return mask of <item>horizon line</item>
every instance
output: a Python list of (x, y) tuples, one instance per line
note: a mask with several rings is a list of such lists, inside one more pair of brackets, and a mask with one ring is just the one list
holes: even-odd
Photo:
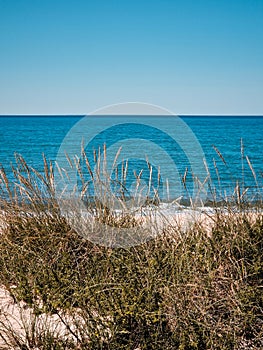
[[(43, 116), (50, 117), (74, 117), (95, 116), (143, 116), (147, 116), (147, 114), (128, 114), (130, 113), (116, 114), (111, 113), (109, 114), (90, 114), (86, 113), (82, 114), (35, 114), (29, 113), (31, 114), (0, 114), (0, 117), (27, 117), (25, 116), (34, 117), (45, 117)], [(148, 114), (148, 116), (170, 116), (191, 117), (263, 117), (263, 113), (261, 114), (168, 114), (152, 115)]]

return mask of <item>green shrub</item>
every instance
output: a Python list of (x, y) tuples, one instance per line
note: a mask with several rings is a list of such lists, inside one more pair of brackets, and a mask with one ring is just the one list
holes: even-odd
[[(38, 189), (21, 179), (25, 186), (23, 193), (30, 193), (33, 202), (24, 201), (17, 195), (10, 195), (9, 200), (3, 199), (1, 205), (4, 212), (0, 246), (0, 269), (1, 283), (11, 294), (16, 302), (24, 301), (33, 311), (36, 317), (44, 314), (57, 315), (70, 332), (72, 338), (62, 339), (47, 330), (41, 333), (36, 328), (25, 346), (21, 340), (17, 346), (21, 349), (75, 349), (177, 349), (181, 350), (208, 349), (226, 349), (259, 348), (263, 345), (262, 318), (262, 302), (263, 268), (262, 254), (263, 216), (261, 212), (254, 212), (243, 209), (236, 215), (229, 207), (228, 212), (218, 210), (213, 217), (214, 222), (210, 225), (211, 233), (205, 227), (197, 223), (186, 231), (174, 226), (169, 226), (156, 238), (136, 247), (115, 249), (97, 246), (74, 232), (59, 212), (57, 204), (52, 195), (52, 169), (48, 170), (43, 181), (50, 194), (50, 198), (40, 199)], [(20, 159), (28, 180), (31, 173)], [(15, 338), (9, 328), (10, 340)], [(65, 315), (71, 315), (70, 322)]]

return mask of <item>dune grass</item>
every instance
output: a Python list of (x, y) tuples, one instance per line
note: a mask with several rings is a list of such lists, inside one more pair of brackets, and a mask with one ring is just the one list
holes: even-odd
[[(207, 349), (259, 349), (263, 347), (263, 276), (262, 272), (263, 264), (262, 254), (263, 216), (258, 207), (248, 210), (239, 186), (234, 191), (238, 213), (230, 206), (215, 210), (209, 231), (198, 221), (187, 230), (174, 225), (167, 225), (158, 236), (142, 244), (128, 249), (107, 247), (96, 245), (77, 234), (61, 214), (55, 195), (53, 165), (44, 159), (44, 172), (40, 173), (28, 166), (22, 157), (17, 156), (17, 167), (13, 169), (17, 185), (10, 184), (3, 168), (1, 172), (1, 196), (2, 224), (0, 246), (0, 272), (1, 284), (10, 294), (22, 314), (25, 307), (30, 311), (30, 317), (22, 324), (23, 334), (15, 328), (5, 314), (0, 314), (0, 340), (10, 349), (141, 349), (178, 349), (182, 350)], [(138, 224), (134, 216), (126, 213), (121, 219), (98, 202), (93, 202), (90, 209), (98, 220), (109, 225), (129, 228)], [(57, 319), (64, 332), (51, 326), (52, 317)]]

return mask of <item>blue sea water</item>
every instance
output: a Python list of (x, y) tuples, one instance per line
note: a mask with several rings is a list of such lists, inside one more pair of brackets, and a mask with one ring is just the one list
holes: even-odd
[[(262, 194), (263, 182), (263, 117), (255, 116), (182, 116), (182, 120), (190, 127), (202, 147), (211, 176), (211, 181), (219, 194), (230, 193), (236, 185), (237, 180), (244, 188), (248, 188), (248, 194), (254, 198), (255, 194)], [(43, 153), (50, 161), (55, 161), (60, 146), (65, 136), (76, 123), (81, 120), (83, 116), (0, 116), (0, 165), (5, 168), (10, 181), (14, 180), (10, 164), (15, 164), (15, 153), (21, 154), (28, 164), (40, 171), (43, 169)], [(185, 167), (190, 165), (185, 164), (178, 154), (177, 166), (180, 176), (183, 177)], [(138, 155), (142, 152), (139, 142), (132, 147), (138, 148)], [(253, 174), (247, 160), (247, 156), (254, 170)], [(213, 146), (217, 148), (224, 159), (222, 159)], [(109, 133), (107, 141), (113, 142)], [(137, 174), (141, 163), (137, 162), (137, 170)], [(169, 168), (172, 164), (166, 163), (165, 167)], [(243, 146), (243, 154), (241, 150), (241, 139)], [(221, 176), (218, 182), (218, 172)], [(133, 159), (131, 163), (137, 161)], [(215, 163), (218, 171), (216, 171)]]

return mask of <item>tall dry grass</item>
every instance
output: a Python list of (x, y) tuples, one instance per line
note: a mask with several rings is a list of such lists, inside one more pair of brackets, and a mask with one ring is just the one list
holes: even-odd
[[(44, 172), (40, 173), (28, 166), (21, 156), (17, 156), (17, 166), (12, 168), (16, 184), (9, 182), (7, 174), (1, 168), (1, 196), (2, 224), (0, 247), (0, 267), (1, 285), (10, 294), (22, 322), (17, 328), (10, 315), (2, 310), (0, 317), (0, 338), (4, 347), (11, 349), (182, 349), (188, 350), (197, 349), (259, 349), (263, 347), (262, 239), (263, 227), (263, 213), (257, 208), (247, 210), (244, 191), (239, 185), (235, 188), (232, 203), (228, 202), (224, 208), (217, 208), (211, 218), (209, 235), (203, 224), (197, 222), (185, 231), (174, 225), (166, 225), (157, 237), (138, 246), (114, 249), (93, 244), (75, 232), (61, 214), (55, 195), (54, 166), (44, 158)], [(120, 214), (116, 214), (99, 201), (93, 200), (86, 206), (98, 221), (117, 227), (124, 225), (120, 218), (125, 218), (125, 228), (140, 224), (135, 217), (125, 210)], [(84, 157), (87, 168), (98, 182), (99, 173), (94, 174), (89, 166), (89, 160)], [(80, 171), (78, 159), (69, 161)], [(85, 199), (85, 184), (84, 180), (82, 194)], [(125, 198), (120, 197), (121, 204), (125, 206)], [(124, 180), (126, 164), (121, 178)], [(186, 175), (182, 177), (186, 187)], [(219, 157), (225, 161), (220, 152)]]

